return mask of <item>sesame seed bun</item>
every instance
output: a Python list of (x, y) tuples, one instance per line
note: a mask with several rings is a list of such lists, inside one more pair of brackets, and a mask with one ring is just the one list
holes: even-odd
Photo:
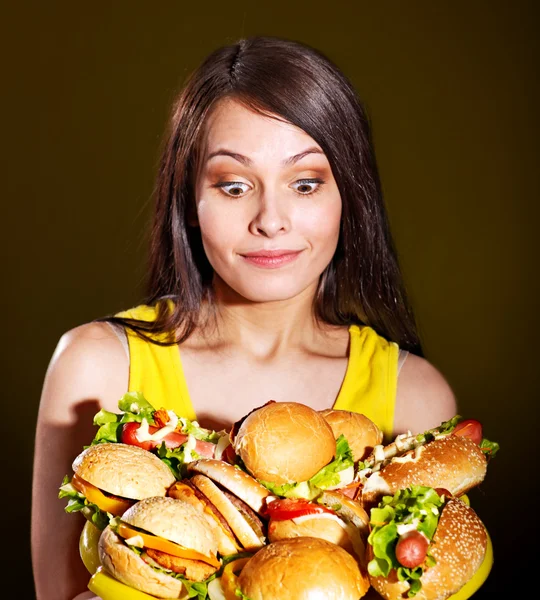
[(76, 475), (93, 485), (111, 494), (130, 499), (140, 500), (144, 498), (155, 496), (165, 496), (168, 488), (174, 483), (175, 478), (170, 468), (153, 453), (135, 446), (119, 443), (103, 443), (90, 446), (81, 452), (72, 463), (73, 470)]
[[(473, 509), (460, 500), (450, 499), (446, 504), (441, 514), (437, 528), (429, 550), (437, 562), (434, 566), (425, 570), (421, 578), (422, 588), (415, 598), (419, 600), (437, 600), (446, 598), (458, 592), (474, 575), (484, 560), (487, 544), (487, 536), (485, 528)], [(371, 584), (378, 593), (388, 600), (400, 600), (405, 597), (410, 584), (398, 580), (393, 571), (388, 578), (380, 577), (370, 577)], [(371, 545), (368, 551), (371, 559)]]
[(363, 414), (355, 413), (350, 411), (327, 409), (319, 412), (330, 425), (334, 434), (336, 440), (340, 435), (344, 435), (352, 451), (354, 461), (364, 460), (372, 451), (375, 446), (381, 444), (383, 437), (383, 433), (376, 424)]
[(307, 537), (298, 537), (279, 541), (266, 545), (247, 562), (238, 579), (239, 589), (251, 600), (310, 600), (323, 597), (327, 600), (357, 600), (366, 594), (369, 584), (362, 576), (357, 561), (341, 547), (322, 539)]
[(449, 435), (441, 439), (434, 440), (414, 450), (410, 450), (400, 457), (395, 457), (385, 466), (368, 477), (362, 491), (362, 503), (366, 508), (377, 504), (383, 495), (392, 495), (398, 490), (414, 485), (421, 485), (436, 488), (444, 488), (456, 496), (463, 494), (483, 481), (487, 470), (487, 462), (484, 454), (477, 444), (468, 438), (460, 436)]
[(249, 472), (257, 479), (278, 484), (301, 482), (309, 479), (333, 459), (336, 449), (335, 439), (331, 427), (321, 414), (306, 405), (293, 402), (274, 402), (265, 405), (249, 414), (240, 426), (233, 443), (234, 450), (241, 458)]

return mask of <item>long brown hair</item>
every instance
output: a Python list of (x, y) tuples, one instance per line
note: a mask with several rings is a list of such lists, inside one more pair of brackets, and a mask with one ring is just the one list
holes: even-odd
[[(204, 299), (212, 303), (212, 270), (203, 250), (199, 230), (187, 224), (188, 211), (194, 204), (194, 179), (197, 167), (197, 150), (207, 116), (216, 103), (225, 98), (233, 98), (255, 112), (286, 120), (303, 130), (319, 144), (330, 163), (342, 200), (342, 219), (337, 251), (321, 277), (314, 307), (316, 316), (323, 321), (335, 325), (367, 324), (384, 337), (420, 354), (420, 346), (413, 313), (408, 302), (388, 224), (367, 116), (352, 84), (331, 60), (319, 51), (301, 42), (270, 36), (254, 36), (214, 50), (187, 79), (174, 105), (163, 147), (155, 189), (155, 209), (150, 248), (147, 304), (159, 306), (157, 319), (150, 323), (136, 320), (111, 317), (107, 320), (127, 325), (149, 340), (154, 333), (178, 332), (175, 338), (163, 343), (180, 343), (188, 338), (197, 326), (201, 306)], [(173, 311), (167, 309), (166, 298), (173, 300)]]

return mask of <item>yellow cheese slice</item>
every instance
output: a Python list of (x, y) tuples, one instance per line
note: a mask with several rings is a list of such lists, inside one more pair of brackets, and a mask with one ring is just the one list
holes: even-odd
[(156, 550), (175, 556), (188, 559), (202, 561), (217, 568), (221, 565), (220, 561), (214, 556), (207, 556), (195, 550), (189, 549), (169, 540), (150, 534), (145, 533), (131, 527), (124, 523), (120, 523), (116, 530), (119, 535), (126, 539), (137, 536), (141, 537), (143, 541), (144, 547)]
[(133, 505), (135, 501), (125, 499), (109, 497), (102, 493), (100, 489), (74, 474), (71, 482), (74, 488), (83, 494), (89, 502), (97, 505), (102, 510), (112, 514), (115, 516), (120, 516), (129, 508)]

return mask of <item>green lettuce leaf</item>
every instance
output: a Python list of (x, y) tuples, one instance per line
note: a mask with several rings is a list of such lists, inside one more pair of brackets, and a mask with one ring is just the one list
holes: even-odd
[(464, 418), (460, 415), (455, 415), (452, 419), (442, 422), (438, 427), (428, 430), (423, 433), (417, 435), (416, 438), (420, 443), (424, 443), (435, 439), (435, 435), (444, 434), (450, 434), (455, 428)]
[[(423, 574), (424, 564), (412, 570), (404, 567), (396, 560), (395, 549), (399, 539), (398, 524), (416, 524), (416, 529), (424, 534), (429, 540), (433, 539), (444, 502), (444, 497), (439, 495), (433, 488), (422, 486), (412, 486), (396, 492), (393, 496), (384, 496), (378, 506), (370, 510), (370, 524), (372, 528), (368, 538), (368, 543), (372, 546), (374, 558), (368, 563), (368, 572), (373, 576), (388, 576), (392, 569), (396, 571), (398, 579), (409, 583), (410, 588), (408, 592), (408, 597), (414, 597), (421, 588), (420, 578)], [(435, 559), (428, 554), (425, 562), (425, 566), (433, 566)]]
[(277, 496), (289, 498), (303, 498), (309, 500), (313, 500), (321, 494), (322, 490), (327, 489), (340, 483), (340, 472), (354, 465), (352, 451), (345, 437), (341, 434), (336, 441), (336, 452), (334, 460), (324, 467), (317, 473), (307, 481), (279, 485), (263, 480), (259, 480), (259, 482)]
[(499, 450), (499, 444), (491, 441), (484, 437), (481, 442), (480, 447), (486, 456), (486, 458), (490, 459), (494, 457)]
[(80, 512), (99, 529), (103, 531), (113, 517), (111, 514), (101, 510), (98, 506), (88, 501), (85, 496), (75, 489), (71, 483), (71, 479), (66, 474), (59, 489), (58, 499), (68, 498), (68, 502), (64, 510), (68, 513)]

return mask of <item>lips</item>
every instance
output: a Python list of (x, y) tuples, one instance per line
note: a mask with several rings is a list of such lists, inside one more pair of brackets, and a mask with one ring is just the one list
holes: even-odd
[(298, 254), (302, 250), (284, 249), (277, 249), (273, 250), (261, 250), (252, 252), (244, 253), (240, 254), (245, 257), (258, 257), (271, 258), (294, 254)]
[(292, 262), (298, 257), (302, 250), (281, 249), (277, 249), (273, 250), (260, 250), (243, 254), (240, 254), (244, 260), (252, 265), (267, 268), (276, 268)]

